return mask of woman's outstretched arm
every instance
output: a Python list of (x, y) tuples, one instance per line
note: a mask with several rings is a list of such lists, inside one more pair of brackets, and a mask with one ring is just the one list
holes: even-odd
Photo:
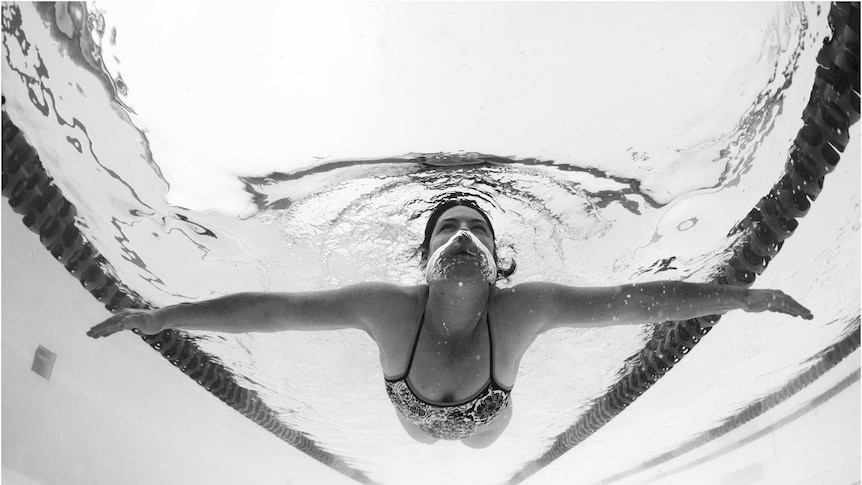
[(521, 293), (539, 325), (539, 331), (562, 326), (578, 326), (582, 327), (636, 324), (670, 320), (683, 320), (701, 316), (725, 313), (732, 310), (743, 310), (749, 312), (771, 311), (809, 319), (813, 318), (811, 312), (792, 298), (779, 290), (763, 289), (751, 289), (727, 285), (691, 283), (675, 281), (658, 281), (607, 287), (583, 288), (547, 283), (529, 283), (514, 287), (515, 294)]
[(415, 299), (406, 288), (382, 283), (365, 283), (332, 290), (297, 293), (239, 293), (200, 302), (184, 303), (153, 310), (123, 310), (92, 328), (86, 333), (93, 338), (105, 337), (122, 330), (137, 329), (146, 334), (154, 334), (167, 329), (204, 330), (229, 333), (270, 332), (289, 330), (327, 330), (354, 328), (370, 331), (375, 322), (388, 320), (399, 312), (408, 311), (411, 304), (415, 304)]

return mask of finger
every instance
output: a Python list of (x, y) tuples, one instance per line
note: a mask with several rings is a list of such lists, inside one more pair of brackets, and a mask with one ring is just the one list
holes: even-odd
[(104, 324), (100, 324), (93, 327), (89, 330), (87, 331), (87, 335), (93, 338), (98, 338), (102, 336), (104, 332)]
[(111, 335), (116, 332), (116, 327), (114, 326), (110, 326), (112, 327), (108, 327), (101, 329), (99, 336), (102, 337), (106, 337)]
[(100, 336), (104, 333), (106, 329), (110, 327), (113, 323), (114, 317), (92, 327), (88, 333), (90, 335), (95, 337)]
[(122, 324), (120, 323), (124, 317), (123, 315), (116, 315), (91, 328), (87, 333), (90, 337), (97, 338), (107, 336), (118, 331), (117, 326)]
[(798, 304), (792, 306), (792, 312), (787, 312), (794, 316), (798, 316), (804, 319), (809, 320), (813, 319), (813, 314), (805, 307)]
[(108, 328), (102, 326), (98, 327), (94, 327), (87, 332), (87, 335), (93, 338), (98, 338), (103, 337), (109, 335)]
[(104, 329), (100, 336), (102, 337), (106, 337), (114, 334), (118, 332), (120, 329), (115, 326), (116, 327), (112, 327)]
[(789, 307), (787, 311), (783, 312), (793, 316), (801, 317), (805, 318), (806, 312), (804, 308), (798, 307)]
[(809, 320), (813, 319), (813, 314), (805, 307), (788, 295), (779, 290), (773, 290), (768, 293), (767, 300), (767, 308), (768, 310), (785, 314), (792, 316), (797, 316)]
[(790, 304), (797, 313), (797, 315), (803, 318), (808, 320), (813, 319), (813, 315), (811, 311), (807, 308), (795, 300), (789, 297)]

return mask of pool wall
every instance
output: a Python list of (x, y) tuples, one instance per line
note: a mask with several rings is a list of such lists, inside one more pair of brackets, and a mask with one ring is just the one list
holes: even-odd
[[(268, 484), (315, 483), (355, 483), (299, 452), (216, 399), (170, 365), (129, 332), (98, 341), (85, 336), (86, 329), (111, 315), (102, 305), (57, 263), (5, 202), (2, 209), (2, 482), (14, 484), (60, 484), (245, 483)], [(49, 381), (31, 370), (36, 350), (40, 345), (57, 355)]]

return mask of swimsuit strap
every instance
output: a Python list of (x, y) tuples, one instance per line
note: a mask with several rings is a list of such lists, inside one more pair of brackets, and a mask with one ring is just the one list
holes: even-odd
[(496, 380), (494, 376), (494, 350), (493, 337), (491, 328), (490, 317), (490, 313), (486, 307), (485, 313), (487, 316), (487, 320), (489, 339), (489, 345), (490, 375), (489, 373), (491, 385), (496, 388), (506, 392), (510, 392), (511, 388), (506, 388), (500, 385)]
[(426, 293), (425, 297), (423, 300), (423, 311), (416, 334), (408, 363), (407, 369), (397, 378), (388, 378), (384, 376), (385, 380), (392, 382), (396, 382), (401, 380), (405, 380), (410, 371), (415, 354), (424, 321), (428, 298), (430, 293)]
[[(490, 320), (487, 304), (482, 316), (487, 316), (486, 320), (488, 329), (489, 341), (489, 360), (490, 364), (489, 375), (489, 381), (492, 386), (509, 393), (511, 390), (499, 384), (494, 377), (494, 353), (493, 338)], [(410, 355), (407, 368), (403, 374), (399, 378), (386, 379), (392, 382), (400, 381), (402, 379), (406, 381), (412, 368), (412, 364), (424, 324), (425, 316), (425, 309), (423, 306), (423, 312)], [(427, 295), (424, 303), (427, 307)]]
[[(412, 367), (412, 364), (418, 344), (422, 329), (424, 325), (425, 315), (425, 308), (423, 308), (423, 312), (414, 342), (407, 368), (400, 378), (394, 380), (399, 380), (403, 379), (406, 381)], [(427, 303), (427, 297), (425, 301)]]

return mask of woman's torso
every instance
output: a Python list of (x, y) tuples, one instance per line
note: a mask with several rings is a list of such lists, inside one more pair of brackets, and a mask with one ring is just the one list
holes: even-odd
[(419, 398), (429, 402), (455, 403), (470, 399), (493, 383), (502, 388), (511, 389), (516, 377), (521, 357), (535, 337), (535, 325), (528, 321), (515, 321), (518, 315), (523, 316), (522, 312), (513, 312), (508, 308), (511, 298), (510, 290), (502, 290), (492, 286), (486, 310), (478, 320), (474, 331), (465, 338), (442, 342), (437, 334), (421, 327), (435, 324), (423, 321), (428, 292), (426, 284), (404, 288), (404, 300), (390, 307), (394, 310), (370, 332), (378, 344), (383, 372), (388, 380), (404, 378)]

